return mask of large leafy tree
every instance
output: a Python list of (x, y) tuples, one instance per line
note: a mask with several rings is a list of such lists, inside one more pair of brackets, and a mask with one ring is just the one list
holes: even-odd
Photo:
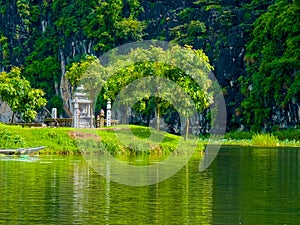
[(37, 114), (37, 110), (42, 107), (46, 105), (47, 100), (43, 97), (45, 92), (39, 89), (32, 88), (29, 81), (21, 77), (21, 71), (18, 67), (13, 67), (10, 72), (0, 72), (0, 95), (1, 99), (7, 103), (13, 111), (12, 121), (13, 123), (15, 113), (20, 112), (25, 122), (30, 122), (34, 120)]
[[(127, 85), (135, 80), (147, 77), (154, 77), (156, 85), (152, 86), (155, 96), (147, 96), (148, 82), (142, 82), (137, 86), (131, 89), (130, 94), (133, 98), (141, 95), (140, 104), (155, 108), (156, 126), (159, 130), (159, 123), (161, 114), (169, 109), (172, 105), (172, 100), (178, 105), (180, 105), (180, 113), (186, 117), (186, 134), (188, 134), (189, 117), (196, 111), (202, 111), (207, 108), (212, 101), (210, 94), (208, 90), (211, 86), (211, 81), (208, 77), (208, 73), (213, 68), (209, 65), (208, 58), (202, 50), (195, 50), (188, 46), (184, 48), (175, 45), (166, 50), (158, 47), (152, 47), (148, 49), (144, 49), (138, 48), (133, 50), (127, 55), (126, 60), (119, 60), (114, 63), (117, 65), (115, 76), (108, 80), (107, 85), (108, 90), (107, 95), (110, 99), (114, 100), (121, 90)], [(173, 84), (164, 83), (163, 78), (173, 82)], [(126, 104), (126, 99), (122, 99), (121, 103)], [(174, 88), (176, 83), (178, 88)], [(129, 98), (127, 101), (131, 102)]]
[[(135, 108), (141, 111), (152, 111), (146, 108), (151, 107), (155, 109), (156, 123), (157, 128), (159, 128), (159, 120), (162, 113), (172, 107), (171, 103), (173, 99), (180, 107), (181, 113), (187, 118), (186, 122), (188, 126), (188, 118), (193, 111), (192, 107), (197, 111), (202, 111), (207, 108), (212, 101), (212, 96), (208, 89), (213, 87), (208, 75), (212, 68), (208, 62), (208, 58), (202, 50), (195, 50), (188, 46), (184, 48), (175, 45), (166, 50), (153, 46), (147, 49), (140, 48), (132, 49), (128, 54), (122, 55), (117, 55), (111, 54), (111, 62), (106, 66), (101, 65), (101, 61), (96, 65), (90, 62), (91, 57), (88, 57), (79, 63), (74, 63), (67, 72), (67, 76), (74, 85), (83, 84), (93, 100), (96, 91), (89, 87), (99, 88), (102, 87), (102, 99), (110, 99), (114, 102), (118, 96), (118, 102), (125, 106), (119, 108), (126, 108), (131, 107), (133, 102), (137, 102)], [(148, 80), (156, 84), (148, 86), (149, 82), (143, 78), (151, 77), (155, 80)], [(128, 86), (130, 90), (120, 97), (120, 92), (127, 88)], [(170, 80), (173, 84), (165, 84), (163, 78)], [(128, 85), (140, 79), (142, 82), (134, 83), (134, 87)], [(152, 88), (152, 93), (148, 90)], [(181, 87), (176, 89), (174, 86)]]
[(88, 96), (92, 101), (92, 107), (96, 106), (95, 105), (96, 100), (99, 88), (99, 86), (103, 85), (104, 81), (105, 75), (103, 77), (103, 73), (105, 73), (104, 67), (102, 67), (99, 63), (98, 59), (94, 56), (89, 55), (85, 55), (79, 62), (75, 62), (71, 64), (70, 68), (67, 70), (66, 75), (67, 79), (68, 79), (72, 86), (71, 88), (73, 93), (75, 91), (78, 86), (84, 84), (84, 87), (85, 91), (90, 95)]
[(260, 16), (254, 23), (254, 29), (252, 33), (252, 39), (248, 44), (245, 58), (248, 65), (247, 70), (248, 76), (240, 79), (242, 83), (242, 91), (246, 99), (241, 103), (244, 110), (245, 124), (252, 125), (253, 129), (259, 130), (262, 126), (266, 126), (269, 118), (271, 118), (273, 110), (284, 109), (288, 109), (290, 103), (300, 102), (300, 52), (299, 48), (300, 44), (300, 5), (299, 1), (278, 0), (275, 4), (269, 7), (267, 12)]

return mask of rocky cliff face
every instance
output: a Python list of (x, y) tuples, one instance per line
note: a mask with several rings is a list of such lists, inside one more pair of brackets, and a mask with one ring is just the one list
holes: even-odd
[[(245, 46), (249, 38), (252, 23), (258, 16), (264, 12), (273, 1), (262, 1), (252, 10), (244, 6), (255, 1), (247, 0), (205, 0), (139, 0), (143, 9), (138, 18), (141, 21), (145, 21), (147, 25), (143, 39), (156, 39), (176, 42), (182, 45), (186, 44), (203, 49), (209, 57), (211, 63), (215, 68), (214, 73), (223, 91), (227, 106), (229, 126), (242, 127), (238, 119), (233, 122), (233, 117), (239, 117), (239, 106), (242, 99), (239, 88), (238, 78), (246, 73), (244, 58), (245, 52)], [(85, 54), (100, 54), (94, 49), (95, 38), (90, 38), (84, 33), (83, 28), (74, 26), (70, 33), (63, 32), (69, 28), (61, 25), (69, 20), (80, 22), (83, 18), (72, 18), (77, 6), (82, 1), (75, 1), (74, 6), (70, 7), (68, 14), (60, 18), (54, 11), (54, 2), (39, 0), (35, 2), (14, 0), (9, 2), (2, 1), (0, 23), (0, 67), (1, 71), (9, 69), (12, 65), (21, 66), (26, 66), (27, 75), (35, 87), (40, 87), (42, 82), (47, 82), (42, 88), (47, 88), (48, 100), (58, 94), (63, 99), (66, 115), (71, 116), (71, 92), (70, 85), (65, 77), (66, 67), (80, 55)], [(115, 47), (124, 43), (124, 40), (114, 43)], [(45, 78), (44, 73), (54, 78)], [(5, 120), (1, 112), (0, 119)], [(69, 7), (71, 2), (63, 6)], [(49, 107), (55, 106), (49, 103)], [(82, 26), (79, 22), (78, 26)]]
[(244, 76), (245, 72), (245, 64), (244, 59), (245, 49), (245, 45), (249, 37), (249, 32), (248, 30), (249, 24), (253, 22), (256, 16), (254, 15), (246, 20), (245, 17), (245, 11), (241, 6), (250, 1), (214, 1), (220, 4), (210, 8), (209, 5), (203, 4), (196, 5), (193, 1), (181, 1), (177, 0), (169, 1), (151, 1), (143, 0), (142, 3), (145, 11), (141, 14), (140, 18), (149, 22), (146, 32), (148, 34), (146, 38), (150, 39), (154, 38), (169, 41), (175, 40), (172, 34), (172, 30), (177, 27), (184, 26), (192, 21), (202, 21), (205, 25), (206, 31), (198, 35), (195, 30), (195, 39), (181, 40), (181, 44), (185, 43), (204, 50), (209, 57), (211, 63), (215, 68), (214, 73), (223, 91), (226, 102), (228, 113), (228, 121), (230, 126), (232, 125), (231, 121), (232, 117), (236, 113), (236, 109), (242, 100), (237, 80), (240, 76)]
[(12, 111), (8, 105), (4, 102), (3, 103), (0, 99), (0, 122), (7, 123), (9, 123), (11, 121), (12, 115), (13, 114)]
[[(185, 26), (192, 21), (200, 21), (204, 23), (206, 31), (201, 33), (196, 30), (188, 34), (192, 39), (178, 41), (179, 44), (187, 44), (192, 45), (196, 48), (202, 48), (209, 57), (212, 64), (215, 68), (214, 73), (223, 89), (229, 112), (229, 116), (234, 113), (234, 109), (239, 103), (241, 99), (236, 81), (239, 76), (243, 76), (245, 69), (243, 58), (244, 56), (244, 47), (247, 35), (240, 24), (243, 20), (243, 13), (240, 5), (246, 1), (215, 1), (218, 5), (208, 10), (209, 4), (202, 4), (196, 5), (194, 0), (181, 1), (179, 0), (141, 0), (141, 5), (144, 9), (139, 16), (139, 20), (147, 22), (146, 35), (143, 39), (157, 39), (169, 41), (176, 39), (173, 30), (181, 26)], [(59, 93), (63, 100), (66, 114), (71, 117), (71, 96), (70, 85), (64, 76), (67, 66), (77, 55), (88, 54), (95, 54), (93, 47), (93, 40), (83, 35), (82, 31), (75, 32), (71, 35), (66, 35), (60, 31), (56, 32), (56, 26), (59, 21), (54, 21), (55, 16), (51, 4), (39, 1), (35, 4), (15, 0), (8, 4), (3, 4), (2, 9), (3, 13), (0, 20), (1, 36), (7, 38), (8, 48), (5, 55), (4, 42), (2, 41), (0, 62), (2, 71), (6, 69), (11, 65), (21, 66), (25, 64), (29, 64), (32, 59), (38, 60), (49, 55), (58, 61), (57, 64), (60, 69), (60, 75), (56, 75), (58, 79), (52, 79), (48, 85), (53, 88), (50, 95)], [(39, 46), (39, 39), (35, 40), (34, 34), (41, 36), (48, 34), (51, 38), (47, 37), (51, 42), (44, 46)], [(45, 78), (38, 78), (40, 69), (33, 68), (38, 71), (36, 75), (32, 74), (30, 81), (43, 82)], [(34, 49), (41, 47), (40, 51), (53, 51), (42, 55), (31, 54)], [(182, 30), (183, 36), (189, 30)], [(40, 65), (46, 61), (40, 60)], [(5, 63), (5, 60), (9, 60), (9, 63)]]

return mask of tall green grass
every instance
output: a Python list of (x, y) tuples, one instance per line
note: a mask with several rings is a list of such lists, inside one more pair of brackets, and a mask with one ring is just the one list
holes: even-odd
[(148, 127), (144, 127), (132, 125), (125, 127), (120, 126), (116, 127), (116, 131), (110, 130), (99, 130), (98, 133), (101, 138), (101, 142), (105, 143), (105, 146), (110, 153), (116, 154), (120, 153), (127, 154), (168, 154), (172, 152), (177, 148), (180, 137), (175, 135), (153, 129)]
[(276, 131), (272, 133), (280, 140), (283, 141), (289, 140), (290, 141), (296, 140), (294, 141), (300, 141), (300, 129), (288, 129), (286, 130)]
[(239, 131), (235, 131), (233, 132), (229, 132), (224, 135), (224, 138), (227, 139), (235, 140), (252, 139), (252, 136), (256, 134), (257, 133), (255, 133), (251, 131), (247, 132)]
[(84, 129), (64, 128), (54, 128), (50, 127), (38, 128), (33, 128), (10, 125), (0, 124), (0, 148), (14, 148), (25, 147), (46, 146), (46, 148), (39, 153), (46, 154), (78, 154), (81, 152), (93, 154), (94, 153), (100, 153), (103, 151), (109, 151), (112, 155), (121, 154), (133, 155), (140, 154), (149, 154), (166, 155), (171, 153), (178, 148), (178, 143), (181, 137), (156, 130), (148, 127), (134, 126), (120, 126), (103, 129)]
[(256, 134), (252, 136), (252, 145), (255, 146), (270, 147), (274, 147), (279, 146), (279, 141), (277, 137), (272, 134), (266, 133), (262, 133), (264, 134)]
[[(148, 127), (134, 126), (120, 126), (103, 129), (89, 129), (75, 130), (83, 134), (88, 134), (78, 138), (74, 138), (74, 128), (53, 128), (49, 127), (43, 128), (32, 128), (10, 125), (0, 124), (0, 148), (4, 149), (7, 148), (32, 147), (39, 146), (47, 146), (41, 153), (44, 154), (78, 154), (84, 150), (86, 152), (95, 152), (108, 151), (114, 155), (118, 154), (129, 155), (143, 154), (156, 155), (162, 155), (166, 156), (171, 153), (177, 150), (182, 137), (159, 131)], [(220, 140), (220, 144), (230, 145), (257, 146), (271, 147), (278, 146), (300, 146), (300, 129), (294, 129), (296, 130), (277, 131), (270, 134), (259, 134), (251, 132), (232, 132), (225, 134), (224, 139)], [(208, 139), (203, 139), (199, 141), (190, 139), (185, 142), (185, 146), (191, 148), (197, 145), (196, 152), (203, 152), (204, 145), (208, 143)]]
[(251, 131), (239, 131), (229, 132), (224, 135), (224, 137), (223, 144), (234, 145), (242, 145), (247, 146), (251, 145), (256, 146), (279, 146), (284, 147), (288, 146), (291, 147), (295, 147), (300, 146), (300, 129), (290, 129), (286, 130), (278, 130), (271, 133), (272, 134), (266, 133), (259, 133)]
[(74, 154), (79, 152), (75, 142), (68, 133), (74, 130), (71, 128), (33, 128), (1, 124), (0, 122), (0, 148), (12, 148), (27, 147), (46, 146), (46, 148), (40, 152), (46, 154)]

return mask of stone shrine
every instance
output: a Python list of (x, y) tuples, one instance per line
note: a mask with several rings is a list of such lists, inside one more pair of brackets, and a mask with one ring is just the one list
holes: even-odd
[(92, 128), (93, 126), (93, 116), (91, 106), (91, 100), (89, 100), (84, 92), (84, 88), (83, 86), (79, 86), (74, 94), (74, 98), (72, 102), (73, 106), (73, 127), (78, 128)]

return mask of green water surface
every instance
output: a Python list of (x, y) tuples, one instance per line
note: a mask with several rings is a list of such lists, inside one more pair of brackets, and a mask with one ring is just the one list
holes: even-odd
[(0, 158), (0, 224), (160, 224), (253, 224), (300, 224), (300, 149), (275, 149), (223, 147), (213, 164), (205, 172), (198, 172), (200, 157), (193, 158), (174, 176), (158, 184), (140, 187), (135, 187), (118, 184), (103, 177), (87, 165), (84, 157), (44, 156), (24, 158)]

